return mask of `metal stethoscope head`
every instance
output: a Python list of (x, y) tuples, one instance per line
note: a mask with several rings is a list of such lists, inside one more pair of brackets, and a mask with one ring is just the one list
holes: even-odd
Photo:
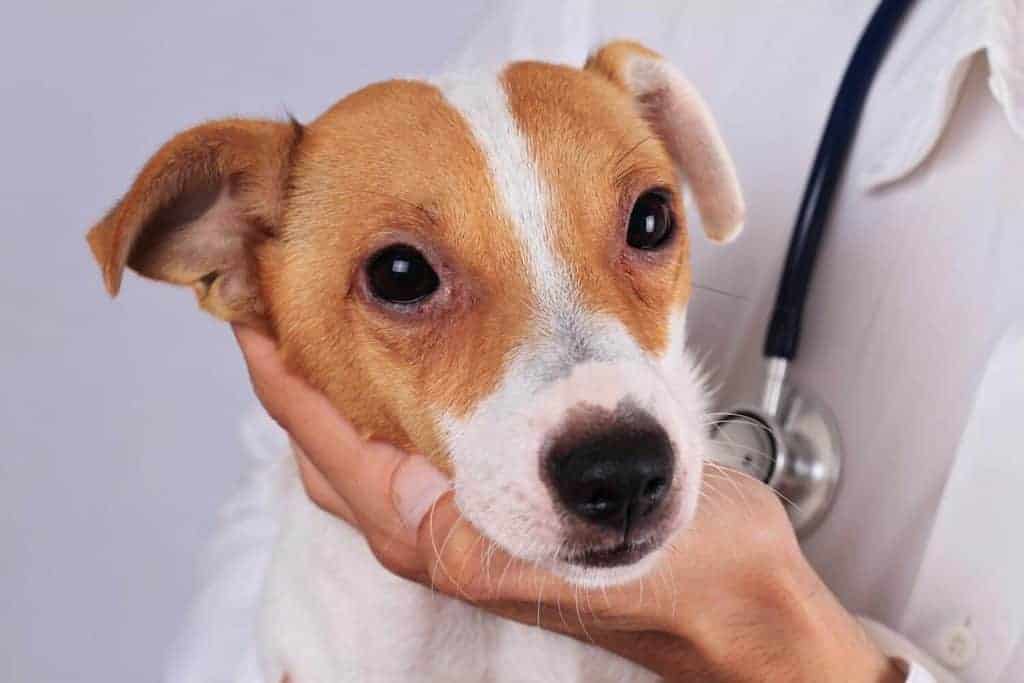
[(836, 497), (842, 471), (842, 451), (836, 419), (824, 403), (786, 381), (788, 361), (776, 358), (768, 361), (763, 399), (759, 405), (740, 405), (719, 420), (714, 429), (715, 462), (736, 469), (764, 482), (774, 489), (783, 500), (797, 534), (803, 536), (814, 530), (824, 518)]
[(800, 205), (764, 346), (765, 380), (760, 404), (738, 405), (714, 426), (715, 451), (709, 459), (749, 474), (773, 487), (782, 497), (798, 535), (805, 536), (821, 523), (836, 498), (842, 471), (842, 452), (836, 420), (826, 405), (787, 380), (789, 364), (796, 357), (803, 310), (816, 257), (836, 189), (875, 73), (913, 0), (882, 0), (873, 14), (853, 53), (834, 101)]

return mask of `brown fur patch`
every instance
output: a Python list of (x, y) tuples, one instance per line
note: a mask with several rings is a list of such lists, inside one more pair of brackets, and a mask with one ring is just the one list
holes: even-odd
[[(509, 66), (503, 76), (511, 108), (551, 192), (550, 210), (556, 248), (581, 287), (583, 299), (588, 308), (619, 318), (644, 349), (658, 354), (667, 347), (670, 312), (683, 306), (689, 294), (688, 246), (677, 178), (671, 161), (652, 130), (635, 110), (630, 97), (600, 73), (526, 61)], [(671, 190), (677, 223), (674, 241), (658, 252), (640, 252), (626, 245), (626, 225), (634, 200), (652, 187)]]
[[(497, 387), (509, 352), (527, 332), (530, 295), (521, 248), (499, 207), (486, 162), (465, 122), (432, 85), (395, 80), (369, 87), (342, 100), (308, 127), (295, 161), (281, 241), (268, 244), (261, 254), (261, 273), (273, 321), (288, 360), (319, 386), (362, 433), (425, 453), (441, 466), (449, 465), (435, 421), (441, 411), (461, 416)], [(399, 241), (414, 245), (427, 255), (443, 281), (442, 290), (426, 304), (422, 314), (406, 315), (375, 302), (366, 292), (363, 269), (367, 259), (380, 248)]]

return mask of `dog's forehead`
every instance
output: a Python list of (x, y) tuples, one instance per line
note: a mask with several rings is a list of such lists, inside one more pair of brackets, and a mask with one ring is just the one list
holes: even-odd
[(439, 89), (427, 82), (398, 80), (374, 84), (347, 96), (307, 127), (299, 161), (301, 194), (318, 197), (318, 204), (310, 209), (310, 214), (337, 213), (334, 225), (344, 226), (349, 234), (377, 225), (371, 214), (355, 222), (347, 220), (353, 207), (372, 213), (375, 205), (398, 210), (402, 205), (432, 214), (439, 229), (458, 229), (496, 212), (492, 199), (495, 193), (487, 169), (487, 164), (461, 114), (446, 103)]
[[(304, 189), (349, 205), (388, 199), (436, 212), (439, 230), (455, 231), (485, 228), (483, 218), (508, 217), (551, 188), (581, 190), (599, 202), (609, 194), (613, 162), (627, 152), (664, 159), (658, 144), (632, 149), (638, 141), (652, 137), (625, 94), (603, 77), (583, 70), (549, 64), (526, 62), (513, 64), (499, 71), (450, 76), (430, 81), (395, 80), (371, 85), (341, 100), (309, 126), (303, 145), (303, 176), (317, 186)], [(316, 211), (328, 209), (321, 201)], [(540, 224), (538, 216), (530, 224)]]

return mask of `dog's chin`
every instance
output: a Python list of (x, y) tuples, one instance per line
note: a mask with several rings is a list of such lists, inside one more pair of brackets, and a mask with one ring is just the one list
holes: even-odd
[(586, 588), (596, 588), (616, 586), (638, 580), (648, 573), (657, 563), (664, 549), (664, 543), (658, 539), (650, 538), (633, 543), (623, 544), (613, 547), (588, 549), (569, 555), (556, 558), (551, 569), (570, 583)]

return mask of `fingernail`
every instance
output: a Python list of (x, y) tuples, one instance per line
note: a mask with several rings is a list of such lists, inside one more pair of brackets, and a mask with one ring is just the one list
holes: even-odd
[(418, 529), (424, 516), (438, 498), (451, 488), (451, 481), (421, 456), (413, 455), (400, 465), (394, 475), (393, 484), (393, 503), (404, 524), (414, 531)]

